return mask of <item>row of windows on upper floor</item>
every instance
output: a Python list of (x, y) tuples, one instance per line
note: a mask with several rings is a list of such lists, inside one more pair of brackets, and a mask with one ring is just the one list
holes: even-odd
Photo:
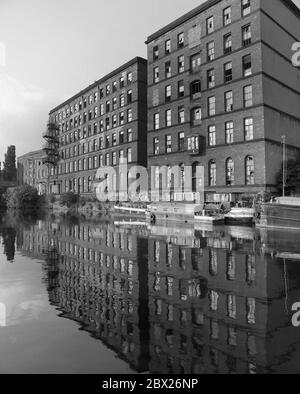
[[(203, 148), (204, 139), (199, 138), (199, 136), (193, 136), (186, 139), (186, 136), (184, 132), (179, 132), (177, 136), (171, 135), (167, 135), (163, 137), (154, 137), (152, 141), (153, 142), (152, 153), (154, 155), (168, 154), (187, 151), (194, 153), (199, 153), (205, 150), (205, 145)], [(229, 145), (237, 142), (235, 136), (234, 121), (225, 122), (225, 128), (224, 137), (221, 142), (217, 140), (216, 126), (212, 125), (208, 126), (207, 139), (206, 145), (209, 147), (216, 147), (216, 146), (225, 144)], [(243, 133), (245, 142), (254, 141), (254, 123), (253, 118), (245, 118), (243, 124)], [(218, 138), (219, 140), (219, 133)]]
[[(232, 10), (230, 5), (223, 10), (223, 26), (226, 27), (232, 23)], [(215, 19), (218, 19), (218, 16), (212, 16), (206, 19), (206, 34), (209, 35), (215, 31)], [(241, 8), (242, 13), (242, 17), (249, 15), (251, 11), (251, 0), (241, 0), (242, 3)], [(184, 48), (185, 44), (185, 36), (184, 32), (180, 32), (177, 36), (177, 42), (176, 49)], [(172, 46), (171, 39), (167, 39), (164, 43), (163, 55), (169, 55), (172, 51)], [(160, 49), (158, 45), (155, 45), (152, 50), (152, 55), (153, 61), (157, 61), (160, 57)], [(198, 34), (197, 38), (200, 43), (201, 37), (201, 29), (197, 28)], [(192, 34), (189, 35), (192, 36)]]
[(116, 93), (118, 89), (125, 89), (125, 81), (127, 81), (127, 85), (130, 85), (133, 81), (133, 74), (134, 73), (130, 72), (126, 74), (126, 78), (123, 74), (119, 79), (119, 81), (115, 80), (112, 84), (108, 84), (104, 87), (98, 87), (98, 90), (88, 96), (78, 100), (78, 102), (71, 104), (65, 109), (55, 114), (55, 123), (63, 122), (62, 121), (76, 113), (81, 111), (89, 106), (94, 104), (105, 97), (112, 95), (110, 94)]
[(103, 167), (116, 166), (120, 164), (129, 163), (127, 164), (133, 163), (133, 151), (132, 147), (127, 149), (115, 150), (115, 151), (104, 154), (87, 157), (77, 160), (61, 163), (58, 166), (58, 175), (67, 174), (71, 174), (75, 172), (91, 170), (96, 170)]
[[(253, 89), (252, 85), (248, 85), (243, 87), (243, 108), (247, 109), (253, 106)], [(231, 90), (224, 93), (224, 113), (231, 113), (234, 109), (234, 98), (233, 91)], [(190, 118), (190, 122), (192, 126), (197, 126), (202, 124), (202, 107), (196, 107), (191, 110)], [(217, 105), (216, 96), (210, 96), (207, 100), (207, 117), (213, 117), (217, 115)], [(173, 127), (173, 120), (172, 109), (166, 109), (164, 116), (164, 123), (163, 127)], [(161, 112), (157, 112), (153, 114), (153, 130), (159, 130), (161, 127)], [(179, 106), (178, 109), (178, 115), (177, 120), (179, 124), (185, 123), (185, 110), (183, 106)]]
[(126, 123), (130, 123), (134, 121), (132, 109), (128, 109), (126, 115), (126, 120), (125, 117), (125, 112), (121, 111), (118, 115), (114, 114), (111, 118), (109, 117), (102, 119), (98, 122), (94, 122), (93, 124), (89, 124), (88, 127), (83, 127), (82, 129), (78, 129), (71, 132), (60, 137), (60, 142), (61, 146), (66, 145), (91, 136), (96, 134), (100, 132), (101, 133), (113, 129), (117, 127), (122, 126)]
[[(248, 77), (252, 75), (252, 58), (250, 53), (242, 58), (242, 74), (244, 78)], [(233, 75), (233, 61), (228, 61), (223, 66), (223, 80), (224, 84), (230, 83), (234, 80)], [(193, 99), (200, 99), (202, 90), (202, 85), (201, 80), (196, 80), (191, 82), (190, 87), (190, 97)], [(211, 89), (216, 87), (216, 72), (214, 68), (207, 70), (207, 89)], [(180, 80), (177, 84), (177, 90), (175, 98), (181, 98), (185, 97), (185, 85), (184, 80)], [(165, 85), (165, 102), (169, 102), (172, 101), (172, 85)], [(159, 100), (158, 91), (153, 90), (153, 106), (159, 105)]]
[(99, 107), (97, 106), (94, 107), (93, 110), (89, 110), (89, 111), (74, 117), (67, 121), (62, 123), (60, 127), (61, 132), (65, 132), (70, 130), (75, 127), (81, 126), (87, 122), (97, 118), (98, 116), (102, 116), (116, 110), (132, 103), (133, 99), (132, 90), (128, 90), (126, 96), (127, 100), (125, 104), (125, 94), (123, 93), (118, 97), (120, 98), (115, 97), (111, 100), (106, 101), (106, 104), (102, 103)]
[(113, 133), (112, 135), (102, 136), (92, 139), (88, 142), (83, 143), (75, 145), (72, 147), (66, 148), (61, 150), (60, 153), (62, 159), (68, 159), (77, 156), (98, 151), (99, 150), (106, 149), (127, 143), (133, 142), (133, 132), (130, 127), (126, 132), (123, 130), (118, 133)]
[[(134, 236), (131, 234), (126, 234), (118, 232), (104, 231), (103, 236), (98, 244), (108, 247), (125, 251), (127, 248), (127, 251), (132, 252), (134, 243)], [(78, 227), (77, 231), (73, 231), (72, 237), (75, 237), (74, 242), (77, 240), (91, 242), (91, 241), (95, 242), (93, 235), (87, 228), (83, 226), (82, 228)], [(87, 250), (84, 254), (86, 258), (85, 260), (93, 262), (106, 262), (106, 257), (104, 253), (90, 248), (83, 248)], [(61, 254), (63, 252), (76, 256), (80, 247), (80, 246), (72, 242), (65, 242), (59, 244), (59, 250)], [(126, 272), (130, 275), (134, 274), (133, 273), (134, 264), (132, 260), (128, 260), (127, 264), (128, 268), (124, 270), (125, 266), (122, 264), (126, 262), (126, 258), (114, 256), (114, 260), (119, 262), (119, 267), (121, 274)], [(62, 236), (69, 236), (69, 234), (66, 234)], [(106, 268), (110, 268), (108, 265)]]
[[(193, 73), (199, 72), (201, 68), (202, 60), (202, 53), (198, 53), (190, 56), (190, 71)], [(242, 28), (242, 46), (246, 47), (252, 43), (251, 23)], [(223, 54), (230, 54), (232, 51), (232, 34), (228, 32), (223, 38)], [(215, 46), (215, 41), (210, 41), (207, 45), (207, 62), (211, 62), (216, 59)], [(177, 73), (185, 73), (186, 69), (185, 61), (186, 59), (185, 55), (180, 55), (177, 59)], [(172, 74), (172, 65), (171, 61), (167, 61), (164, 66), (165, 70), (164, 71), (166, 79), (171, 78)], [(153, 84), (160, 82), (160, 66), (153, 67)]]

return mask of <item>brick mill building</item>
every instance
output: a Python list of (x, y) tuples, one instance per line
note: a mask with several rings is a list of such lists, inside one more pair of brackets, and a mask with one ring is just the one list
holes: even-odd
[(90, 194), (94, 192), (94, 183), (96, 172), (98, 168), (111, 166), (116, 167), (122, 162), (126, 161), (129, 169), (135, 165), (147, 166), (147, 60), (137, 57), (107, 75), (58, 106), (51, 111), (48, 128), (44, 135), (47, 140), (45, 148), (47, 153), (52, 152), (54, 137), (58, 139), (59, 160), (56, 167), (52, 166), (50, 191), (60, 194), (69, 191), (81, 194)]
[(40, 194), (44, 194), (47, 190), (48, 176), (48, 170), (47, 166), (43, 162), (44, 154), (43, 150), (39, 150), (31, 152), (17, 158), (17, 182), (19, 187), (26, 184), (31, 186), (37, 189)]
[(227, 200), (234, 201), (245, 195), (252, 195), (263, 190), (276, 191), (276, 176), (282, 165), (282, 137), (286, 136), (289, 158), (300, 154), (300, 69), (292, 66), (292, 43), (300, 40), (300, 10), (290, 0), (209, 0), (147, 38), (148, 52), (148, 167), (181, 165), (183, 175), (185, 166), (204, 165), (206, 200)]

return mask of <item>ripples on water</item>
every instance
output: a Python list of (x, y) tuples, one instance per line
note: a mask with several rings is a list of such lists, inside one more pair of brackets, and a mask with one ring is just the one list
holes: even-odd
[[(18, 220), (3, 218), (0, 228), (0, 237), (2, 244), (0, 251), (0, 263), (13, 265), (25, 258), (41, 262), (42, 282), (47, 292), (50, 305), (56, 307), (55, 324), (61, 319), (67, 319), (80, 328), (83, 341), (90, 336), (94, 338), (95, 346), (103, 344), (132, 371), (158, 373), (300, 373), (300, 329), (291, 325), (293, 304), (300, 301), (300, 234), (276, 231), (256, 230), (246, 227), (186, 228), (158, 226), (131, 227), (76, 218), (70, 220), (54, 218), (46, 220), (33, 220), (23, 224)], [(5, 324), (5, 305), (0, 298), (0, 326)], [(28, 268), (24, 264), (17, 267), (20, 274)], [(1, 277), (0, 284), (4, 283), (6, 277)], [(19, 323), (26, 319), (22, 314)]]

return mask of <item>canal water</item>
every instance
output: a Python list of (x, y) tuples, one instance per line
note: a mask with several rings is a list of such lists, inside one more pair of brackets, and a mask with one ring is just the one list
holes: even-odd
[(127, 224), (77, 217), (22, 218), (18, 216), (9, 215), (0, 217), (0, 373), (134, 373), (227, 374), (300, 373), (300, 318), (297, 314), (300, 298), (300, 234), (277, 231), (257, 230), (245, 227), (180, 227), (176, 224), (165, 226), (131, 226)]

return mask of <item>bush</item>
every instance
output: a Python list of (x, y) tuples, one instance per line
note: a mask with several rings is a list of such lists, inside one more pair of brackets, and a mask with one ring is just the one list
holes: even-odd
[(79, 195), (72, 192), (68, 192), (64, 194), (60, 197), (60, 203), (62, 206), (66, 206), (69, 208), (78, 204), (79, 202)]
[(39, 209), (43, 203), (43, 199), (39, 196), (38, 191), (34, 188), (28, 185), (24, 185), (16, 188), (12, 188), (7, 190), (5, 197), (7, 208), (12, 209), (18, 209), (22, 210), (31, 209)]

